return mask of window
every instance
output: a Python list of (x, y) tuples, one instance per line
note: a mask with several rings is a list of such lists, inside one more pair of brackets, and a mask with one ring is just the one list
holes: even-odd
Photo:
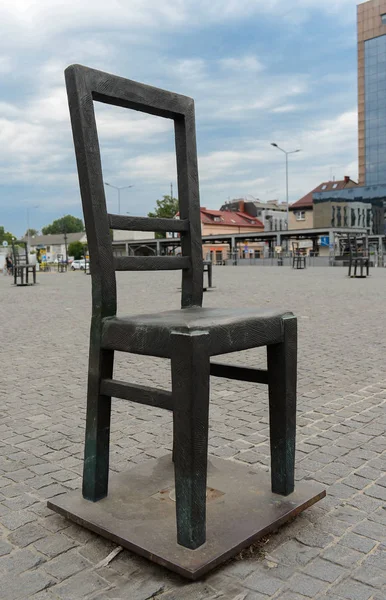
[(296, 221), (301, 221), (305, 220), (305, 211), (299, 211), (295, 212)]
[(386, 25), (386, 13), (384, 14), (381, 15), (382, 24)]
[(321, 189), (324, 190), (328, 187), (326, 186), (328, 185), (324, 184)]
[(338, 185), (338, 183), (334, 183), (332, 187), (334, 188), (332, 189), (336, 189)]
[(222, 220), (222, 218), (218, 216), (214, 216), (213, 220), (216, 222), (221, 222)]

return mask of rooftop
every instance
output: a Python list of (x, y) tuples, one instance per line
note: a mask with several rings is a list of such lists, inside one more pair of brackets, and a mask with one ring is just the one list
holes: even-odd
[(254, 227), (260, 229), (264, 228), (263, 223), (255, 217), (251, 216), (244, 212), (238, 211), (224, 211), (208, 209), (204, 207), (200, 207), (201, 218), (201, 222), (205, 224), (224, 225), (242, 227), (247, 227), (250, 229)]
[[(29, 238), (29, 242), (31, 246), (46, 245), (58, 245), (64, 243), (64, 232), (59, 234), (53, 234), (32, 236)], [(80, 232), (76, 233), (67, 233), (67, 242), (68, 244), (76, 241), (80, 241), (87, 236), (85, 232)], [(22, 240), (24, 241), (28, 241), (27, 237), (23, 237)]]
[(296, 202), (291, 205), (290, 210), (300, 208), (313, 207), (313, 194), (321, 192), (336, 191), (348, 188), (356, 187), (357, 185), (356, 181), (351, 180), (349, 176), (345, 176), (343, 180), (335, 181), (330, 181), (324, 182), (319, 185)]

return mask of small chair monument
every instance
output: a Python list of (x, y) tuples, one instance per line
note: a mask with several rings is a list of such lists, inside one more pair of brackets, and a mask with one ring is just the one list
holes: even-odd
[[(203, 269), (194, 107), (193, 99), (74, 64), (66, 70), (66, 81), (88, 243), (91, 257), (92, 304), (83, 489), (56, 497), (48, 502), (49, 507), (97, 533), (190, 579), (196, 579), (325, 496), (324, 487), (306, 482), (294, 483), (295, 453), (297, 356), (297, 320), (291, 312), (267, 308), (203, 308)], [(95, 100), (174, 120), (180, 220), (107, 214), (94, 106)], [(271, 453), (271, 476), (235, 462), (208, 456), (209, 396), (210, 375), (268, 385)], [(110, 416), (112, 398), (119, 398), (171, 411), (173, 419), (174, 452), (162, 457), (109, 477)], [(123, 316), (117, 315), (115, 271), (152, 271), (182, 269), (181, 309), (160, 313)], [(182, 256), (130, 256), (114, 257), (109, 229), (149, 231), (175, 231), (181, 234)], [(168, 358), (171, 364), (172, 384), (170, 391), (113, 379), (114, 351)], [(263, 370), (214, 362), (210, 357), (256, 347), (267, 347), (268, 369)]]
[(348, 276), (354, 278), (365, 278), (369, 276), (370, 260), (367, 242), (367, 236), (352, 234), (347, 234), (347, 241), (349, 253), (349, 263)]
[[(17, 286), (27, 286), (36, 284), (36, 265), (29, 262), (29, 254), (27, 241), (21, 240), (12, 240), (12, 246), (13, 268), (14, 284)], [(32, 282), (30, 279), (30, 275), (32, 275)]]
[(57, 255), (58, 267), (58, 272), (61, 273), (67, 272), (67, 263), (65, 259), (63, 254), (59, 254)]
[(302, 269), (306, 268), (306, 256), (302, 249), (300, 248), (300, 244), (297, 240), (296, 242), (292, 242), (292, 254), (293, 252), (292, 261), (292, 267), (295, 269)]

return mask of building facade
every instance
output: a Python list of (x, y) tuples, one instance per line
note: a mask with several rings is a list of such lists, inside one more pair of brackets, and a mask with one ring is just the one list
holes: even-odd
[(287, 204), (274, 200), (263, 202), (257, 199), (253, 201), (249, 201), (242, 199), (236, 199), (227, 202), (219, 209), (222, 211), (228, 211), (235, 212), (240, 211), (254, 217), (258, 218), (264, 226), (264, 231), (281, 231), (287, 229)]
[(386, 0), (371, 0), (357, 6), (358, 60), (358, 147), (359, 169), (359, 184), (363, 186), (374, 185), (386, 183)]
[(54, 262), (58, 260), (58, 256), (62, 256), (65, 260), (66, 256), (66, 242), (68, 247), (73, 242), (78, 241), (85, 245), (87, 244), (86, 232), (82, 232), (78, 233), (67, 233), (67, 240), (64, 239), (64, 234), (51, 234), (47, 235), (33, 236), (29, 239), (23, 237), (23, 241), (29, 242), (30, 252), (35, 253), (39, 262)]
[(309, 229), (322, 227), (331, 226), (331, 208), (328, 206), (329, 218), (325, 223), (321, 212), (325, 215), (327, 207), (323, 206), (322, 210), (315, 211), (315, 203), (314, 199), (317, 194), (327, 194), (330, 192), (337, 192), (341, 190), (354, 188), (358, 185), (349, 176), (345, 176), (343, 180), (323, 182), (299, 200), (291, 205), (289, 209), (289, 230)]

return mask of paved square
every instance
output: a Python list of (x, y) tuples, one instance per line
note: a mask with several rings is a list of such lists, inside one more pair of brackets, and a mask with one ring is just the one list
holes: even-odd
[[(318, 481), (326, 485), (329, 496), (261, 543), (241, 560), (234, 560), (194, 585), (123, 550), (106, 567), (99, 564), (116, 547), (46, 509), (46, 499), (81, 486), (88, 343), (91, 297), (91, 278), (81, 273), (39, 273), (37, 287), (13, 288), (10, 277), (0, 277), (1, 354), (0, 399), (0, 600), (49, 599), (212, 600), (296, 600), (310, 598), (329, 600), (384, 600), (386, 596), (386, 419), (385, 328), (386, 269), (374, 269), (367, 280), (347, 279), (346, 269), (316, 267), (296, 272), (287, 267), (220, 267), (213, 269), (216, 289), (203, 295), (205, 306), (278, 306), (294, 312), (299, 318), (299, 348), (297, 478)], [(269, 469), (267, 387), (212, 378), (210, 454)], [(171, 415), (161, 411), (114, 399), (112, 422), (111, 468), (117, 472), (171, 451)], [(120, 314), (167, 310), (179, 306), (179, 273), (118, 273), (119, 307)], [(120, 354), (117, 362), (116, 377), (137, 383), (170, 386), (169, 361)], [(254, 366), (265, 366), (265, 350), (260, 349), (222, 358)]]

